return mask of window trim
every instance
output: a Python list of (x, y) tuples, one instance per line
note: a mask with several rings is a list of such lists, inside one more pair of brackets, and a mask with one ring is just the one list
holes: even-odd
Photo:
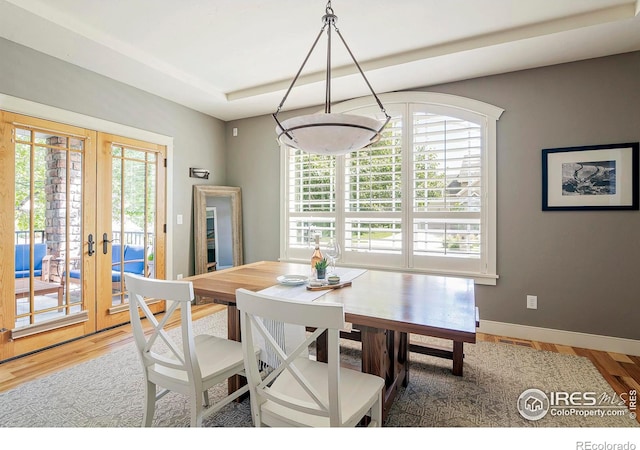
[[(449, 94), (418, 91), (405, 91), (378, 95), (381, 101), (385, 106), (397, 105), (404, 108), (407, 113), (413, 110), (412, 105), (418, 104), (432, 108), (440, 112), (444, 109), (447, 114), (478, 123), (483, 127), (484, 150), (482, 157), (482, 179), (486, 181), (486, 189), (483, 193), (483, 205), (481, 216), (484, 249), (481, 254), (483, 268), (479, 273), (471, 272), (415, 268), (401, 268), (405, 272), (429, 273), (443, 275), (473, 277), (476, 284), (495, 285), (498, 277), (496, 268), (497, 250), (497, 181), (497, 156), (497, 121), (505, 110), (496, 106), (476, 100)], [(305, 260), (290, 257), (286, 246), (289, 220), (288, 201), (287, 171), (288, 167), (288, 148), (281, 144), (281, 165), (280, 188), (281, 193), (280, 212), (280, 260), (300, 262)], [(378, 107), (373, 97), (365, 97), (351, 100), (332, 106), (332, 112), (344, 113), (369, 107)], [(337, 180), (344, 169), (344, 157), (339, 157), (336, 162)], [(344, 221), (344, 215), (339, 206), (333, 216)], [(371, 266), (372, 269), (389, 270), (398, 270), (398, 267), (389, 267)], [(403, 221), (406, 217), (405, 211), (402, 211)], [(366, 267), (359, 263), (358, 267)], [(412, 225), (405, 221), (408, 227)], [(405, 254), (407, 258), (413, 257)]]

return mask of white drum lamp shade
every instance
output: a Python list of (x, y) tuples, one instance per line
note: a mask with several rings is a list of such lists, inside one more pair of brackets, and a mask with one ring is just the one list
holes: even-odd
[[(328, 1), (322, 27), (308, 54), (273, 116), (277, 124), (276, 131), (280, 143), (309, 153), (325, 155), (336, 155), (349, 153), (363, 148), (380, 140), (382, 130), (390, 119), (378, 97), (372, 88), (362, 70), (335, 24), (337, 17), (333, 13), (330, 0)], [(343, 114), (331, 113), (331, 33), (332, 27), (340, 38), (367, 85), (371, 91), (387, 121), (380, 121), (374, 118), (349, 114)], [(277, 116), (298, 78), (322, 34), (326, 30), (327, 32), (327, 59), (325, 103), (325, 113), (312, 114), (294, 117), (280, 122)]]
[(294, 117), (286, 120), (275, 127), (280, 143), (314, 154), (330, 155), (343, 154), (358, 150), (374, 143), (380, 139), (379, 129), (381, 125), (380, 121), (369, 117), (346, 114), (328, 113), (319, 113)]

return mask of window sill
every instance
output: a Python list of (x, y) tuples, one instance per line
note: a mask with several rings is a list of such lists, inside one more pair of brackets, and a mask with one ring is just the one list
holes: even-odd
[[(474, 283), (478, 285), (496, 286), (499, 275), (489, 274), (485, 274), (466, 272), (455, 272), (408, 268), (390, 267), (386, 267), (366, 265), (337, 264), (337, 266), (344, 267), (360, 268), (372, 270), (387, 271), (422, 274), (427, 275), (457, 277), (470, 278), (474, 279)], [(290, 258), (288, 259), (280, 258), (279, 261), (283, 262), (307, 264), (308, 260)]]

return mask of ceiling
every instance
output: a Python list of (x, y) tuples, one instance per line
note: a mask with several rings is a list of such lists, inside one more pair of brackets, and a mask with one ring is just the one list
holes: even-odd
[[(327, 0), (73, 0), (0, 0), (0, 36), (15, 42), (226, 121), (274, 112), (320, 31)], [(640, 0), (332, 0), (339, 29), (377, 94), (542, 66), (640, 50)], [(327, 39), (322, 36), (282, 110), (323, 104)], [(332, 52), (332, 102), (371, 94), (334, 32)]]

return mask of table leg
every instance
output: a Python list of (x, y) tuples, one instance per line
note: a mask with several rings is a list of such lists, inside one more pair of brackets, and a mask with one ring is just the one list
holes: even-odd
[[(228, 339), (240, 342), (241, 341), (240, 318), (239, 310), (235, 304), (230, 304), (227, 306), (228, 322), (227, 326), (228, 330)], [(246, 384), (246, 378), (238, 375), (234, 375), (228, 379), (228, 390), (229, 394), (234, 392)], [(239, 397), (236, 401), (240, 402), (249, 395), (247, 394)]]
[(384, 330), (369, 327), (359, 326), (358, 328), (361, 332), (362, 354), (361, 352), (362, 364), (362, 371), (368, 373), (376, 375), (386, 379), (387, 371), (387, 359), (389, 356), (387, 350), (386, 334)]
[(463, 349), (463, 342), (459, 341), (453, 341), (453, 374), (457, 376), (463, 376), (463, 356), (464, 358)]
[(238, 308), (235, 304), (229, 304), (227, 306), (228, 324), (227, 322), (228, 332), (228, 339), (233, 340), (239, 342), (241, 341), (240, 316)]
[(316, 360), (320, 362), (328, 362), (328, 335), (325, 330), (316, 340)]
[(408, 382), (408, 337), (407, 333), (362, 326), (357, 326), (361, 333), (362, 353), (362, 371), (379, 376), (385, 380), (385, 391), (383, 395), (383, 421), (386, 420), (387, 415), (397, 393), (400, 385), (406, 386)]

